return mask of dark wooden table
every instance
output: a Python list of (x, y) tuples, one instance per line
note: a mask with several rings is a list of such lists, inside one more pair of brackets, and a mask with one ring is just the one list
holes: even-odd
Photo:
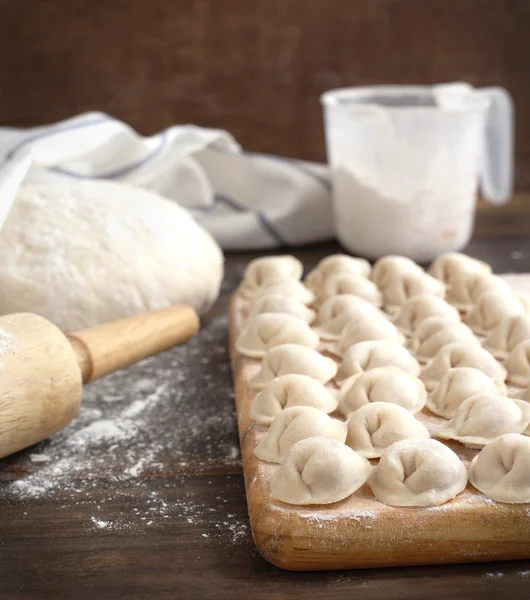
[[(366, 600), (401, 598), (529, 598), (530, 562), (520, 562), (336, 572), (297, 573), (281, 571), (265, 562), (255, 550), (248, 527), (243, 479), (239, 459), (230, 368), (226, 344), (226, 309), (229, 296), (237, 284), (244, 265), (254, 254), (228, 255), (222, 295), (196, 340), (87, 387), (79, 419), (64, 433), (0, 462), (0, 597), (37, 599), (190, 598), (287, 599), (291, 598), (332, 599), (359, 597)], [(466, 252), (490, 262), (498, 273), (530, 271), (530, 241), (529, 237), (475, 238)], [(338, 249), (333, 244), (293, 251), (309, 267), (325, 255)], [(44, 463), (34, 462), (36, 452), (50, 459)]]

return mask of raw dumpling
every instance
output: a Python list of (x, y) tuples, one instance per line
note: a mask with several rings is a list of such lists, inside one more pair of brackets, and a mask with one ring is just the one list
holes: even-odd
[(409, 339), (407, 346), (410, 351), (415, 354), (417, 353), (421, 345), (434, 335), (448, 328), (457, 328), (464, 329), (471, 334), (473, 334), (469, 327), (460, 321), (445, 317), (435, 316), (421, 321)]
[(297, 374), (291, 374), (279, 377), (266, 384), (263, 389), (253, 400), (250, 406), (249, 415), (252, 420), (261, 425), (267, 426), (285, 409), (294, 406), (311, 406), (328, 414), (337, 409), (338, 401), (334, 394), (322, 384), (309, 376)]
[(317, 292), (319, 303), (320, 303), (333, 296), (347, 294), (357, 296), (365, 300), (378, 308), (382, 306), (382, 295), (375, 284), (365, 277), (356, 273), (346, 272), (340, 272), (328, 277), (322, 289)]
[(392, 323), (384, 317), (379, 318), (355, 320), (348, 322), (343, 329), (337, 342), (329, 346), (329, 350), (338, 356), (342, 357), (349, 347), (362, 341), (379, 340), (391, 341), (399, 344), (403, 344), (403, 337)]
[(407, 410), (399, 405), (382, 402), (375, 402), (363, 406), (351, 415), (347, 423), (347, 433), (346, 444), (361, 456), (370, 459), (380, 457), (386, 448), (397, 441), (407, 439), (429, 439), (429, 433), (425, 426), (419, 421)]
[(305, 283), (308, 288), (314, 290), (321, 290), (328, 278), (337, 273), (349, 273), (358, 274), (366, 278), (370, 276), (371, 268), (370, 264), (366, 259), (356, 258), (343, 254), (337, 254), (331, 255), (321, 260), (313, 270), (306, 276)]
[(273, 313), (262, 313), (248, 321), (235, 342), (235, 347), (237, 351), (246, 356), (257, 358), (263, 357), (266, 351), (273, 347), (288, 343), (296, 344), (314, 349), (318, 346), (319, 336), (311, 329), (307, 323), (296, 317), (287, 314)]
[(491, 273), (491, 266), (486, 263), (482, 262), (460, 253), (450, 252), (439, 256), (430, 267), (429, 272), (432, 276), (444, 282), (447, 286), (447, 300), (459, 308), (468, 308), (470, 304), (475, 303), (469, 298), (475, 285), (476, 275), (486, 275)]
[(243, 280), (238, 289), (239, 293), (246, 297), (250, 296), (261, 286), (275, 282), (294, 279), (299, 280), (303, 272), (303, 266), (301, 262), (293, 256), (287, 255), (275, 256), (263, 257), (250, 261), (246, 267), (244, 273)]
[(445, 297), (445, 284), (441, 281), (433, 277), (422, 271), (414, 271), (387, 278), (385, 285), (380, 287), (383, 295), (383, 302), (387, 311), (393, 313), (399, 311), (406, 301), (413, 296), (421, 294), (429, 294), (437, 296), (441, 298)]
[(314, 311), (295, 299), (287, 296), (277, 295), (265, 295), (267, 296), (255, 297), (251, 302), (249, 310), (249, 320), (263, 313), (279, 313), (288, 314), (309, 323), (313, 321), (316, 315)]
[(489, 334), (484, 343), (484, 347), (497, 358), (504, 359), (513, 349), (518, 344), (523, 341), (530, 339), (530, 316), (525, 314), (510, 316), (501, 321)]
[(495, 382), (483, 372), (477, 369), (469, 367), (458, 367), (456, 368), (450, 368), (441, 379), (438, 385), (428, 396), (426, 406), (434, 413), (442, 417), (450, 419), (455, 415), (456, 411), (461, 404), (470, 397), (478, 394), (489, 395), (500, 395), (505, 396), (507, 392), (504, 382)]
[(497, 291), (490, 291), (481, 295), (474, 307), (467, 316), (466, 321), (473, 331), (478, 334), (486, 334), (509, 316), (522, 314), (525, 310), (524, 305), (514, 294)]
[(407, 410), (414, 413), (422, 409), (426, 401), (426, 392), (423, 382), (418, 378), (411, 375), (396, 367), (380, 367), (354, 375), (346, 380), (342, 385), (339, 392), (339, 409), (347, 417), (365, 405), (372, 403), (389, 403), (398, 405)]
[(468, 311), (476, 304), (480, 296), (485, 293), (491, 291), (497, 291), (505, 293), (512, 293), (508, 284), (498, 276), (483, 272), (472, 272), (466, 274), (460, 286), (452, 292), (451, 303), (463, 311)]
[(422, 294), (412, 297), (403, 305), (394, 322), (397, 327), (407, 335), (411, 335), (423, 320), (436, 316), (445, 318), (456, 322), (460, 321), (460, 315), (457, 309), (449, 304), (443, 299), (433, 295), (425, 294)]
[(403, 256), (389, 255), (376, 260), (372, 272), (372, 281), (381, 289), (387, 285), (388, 281), (396, 278), (404, 274), (413, 272), (420, 273), (424, 272), (422, 268), (409, 258)]
[(332, 418), (322, 411), (309, 406), (295, 406), (284, 410), (272, 421), (266, 436), (256, 447), (254, 453), (260, 459), (271, 462), (281, 463), (293, 445), (304, 439), (317, 436), (334, 439), (341, 443), (345, 443), (346, 435), (346, 423)]
[(451, 369), (457, 367), (470, 367), (475, 368), (483, 372), (497, 383), (501, 383), (505, 381), (506, 377), (506, 369), (488, 352), (475, 343), (469, 342), (454, 342), (442, 348), (425, 366), (420, 376), (424, 383), (428, 392), (436, 388), (443, 376)]
[(286, 296), (307, 305), (311, 304), (315, 298), (313, 292), (308, 289), (299, 281), (294, 279), (291, 279), (263, 285), (256, 290), (252, 298), (255, 299), (263, 296), (276, 295)]
[(525, 503), (530, 502), (530, 470), (528, 466), (530, 462), (530, 439), (522, 435), (510, 433), (500, 436), (487, 444), (473, 460), (470, 466), (469, 479), (472, 485), (487, 496), (499, 502), (514, 503)]
[(378, 340), (376, 341), (366, 341), (358, 343), (348, 349), (345, 354), (336, 376), (336, 381), (340, 383), (353, 375), (379, 367), (394, 366), (408, 373), (413, 376), (418, 376), (420, 372), (420, 365), (404, 347), (395, 342)]
[(306, 347), (294, 344), (286, 344), (269, 349), (262, 359), (260, 371), (250, 381), (251, 387), (261, 389), (267, 383), (275, 378), (289, 374), (300, 374), (309, 376), (323, 384), (333, 379), (337, 371), (337, 363), (332, 359), (324, 356), (318, 352)]
[(516, 345), (508, 355), (504, 364), (508, 374), (508, 382), (516, 386), (525, 387), (530, 384), (530, 340), (525, 340)]
[(324, 302), (318, 311), (318, 317), (315, 326), (315, 330), (323, 340), (335, 340), (339, 338), (340, 334), (347, 323), (351, 321), (381, 319), (385, 319), (384, 314), (378, 309), (366, 301), (356, 296), (343, 294), (338, 296), (331, 297)]
[(514, 400), (504, 396), (479, 394), (471, 397), (462, 402), (456, 411), (454, 417), (443, 426), (435, 431), (434, 436), (438, 438), (456, 440), (471, 448), (480, 448), (501, 435), (508, 433), (523, 433), (530, 422), (530, 404), (521, 400)]
[(375, 496), (380, 502), (392, 506), (438, 506), (450, 500), (465, 489), (467, 482), (467, 470), (456, 454), (442, 443), (431, 439), (426, 440), (404, 440), (396, 442), (384, 451), (378, 464), (371, 473), (368, 479), (368, 484)]
[(291, 449), (281, 465), (274, 475), (271, 482), (271, 497), (286, 503), (297, 505), (326, 504), (337, 502), (351, 495), (364, 484), (372, 468), (369, 462), (359, 456), (347, 446), (332, 439), (321, 437), (312, 437), (296, 443)]
[[(451, 343), (458, 342), (468, 342), (480, 346), (479, 341), (468, 327), (462, 323), (457, 322), (453, 322), (445, 328), (435, 333), (423, 340), (414, 354), (419, 361), (426, 363), (431, 359), (445, 346)], [(425, 320), (418, 328), (424, 323), (429, 320)]]

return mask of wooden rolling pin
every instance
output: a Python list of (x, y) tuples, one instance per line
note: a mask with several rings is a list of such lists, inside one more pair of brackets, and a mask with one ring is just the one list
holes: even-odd
[(78, 413), (82, 395), (82, 385), (186, 341), (199, 331), (199, 318), (190, 306), (176, 305), (167, 308), (127, 318), (67, 335), (45, 318), (29, 313), (19, 313), (0, 317), (0, 458), (39, 442), (67, 425)]

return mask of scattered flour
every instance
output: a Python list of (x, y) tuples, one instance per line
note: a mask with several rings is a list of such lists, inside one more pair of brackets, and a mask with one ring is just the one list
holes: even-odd
[[(249, 537), (247, 514), (227, 516), (227, 498), (221, 495), (207, 506), (188, 490), (188, 478), (173, 476), (178, 467), (192, 466), (195, 474), (206, 474), (217, 465), (220, 450), (224, 455), (225, 464), (238, 465), (240, 458), (233, 399), (226, 391), (232, 389), (226, 337), (227, 317), (222, 316), (213, 320), (189, 343), (86, 386), (79, 415), (66, 429), (25, 452), (27, 460), (19, 459), (20, 469), (1, 471), (0, 500), (23, 503), (27, 499), (45, 497), (61, 505), (89, 505), (92, 514), (86, 526), (102, 532), (162, 526), (173, 520), (198, 525), (213, 508), (216, 516), (206, 534), (229, 544)], [(197, 361), (202, 365), (215, 363), (216, 375), (198, 375)], [(153, 492), (149, 485), (150, 477), (167, 478), (167, 484)], [(244, 493), (241, 478), (236, 478), (231, 485), (238, 485), (238, 493)]]

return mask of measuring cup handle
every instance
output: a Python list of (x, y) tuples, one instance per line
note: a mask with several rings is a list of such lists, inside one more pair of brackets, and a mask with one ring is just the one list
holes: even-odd
[(505, 204), (513, 193), (514, 129), (514, 110), (512, 98), (508, 91), (500, 87), (488, 87), (476, 91), (478, 93), (487, 97), (489, 101), (489, 108), (486, 121), (482, 165), (481, 189), (483, 197), (492, 204), (499, 205)]

